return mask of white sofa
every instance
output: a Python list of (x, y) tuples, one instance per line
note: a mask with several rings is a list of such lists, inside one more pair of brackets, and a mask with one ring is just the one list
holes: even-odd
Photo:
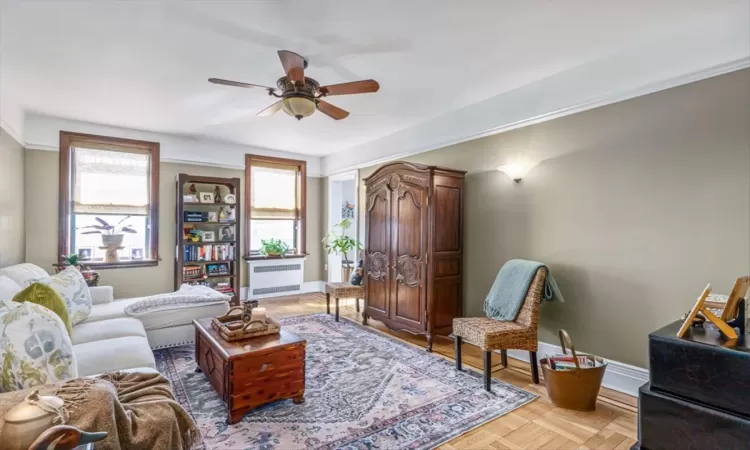
[[(222, 315), (229, 310), (228, 302), (219, 304), (205, 305), (158, 312), (137, 318), (131, 317), (123, 310), (137, 299), (115, 300), (112, 286), (90, 287), (93, 300), (92, 312), (84, 321), (72, 327), (71, 339), (77, 362), (79, 376), (88, 376), (110, 371), (127, 370), (152, 371), (155, 367), (155, 360), (151, 350), (193, 343), (195, 334), (192, 319)], [(22, 288), (28, 280), (45, 277), (49, 274), (41, 268), (32, 264), (24, 263), (0, 269), (0, 276), (5, 276), (17, 284), (18, 291)], [(15, 286), (5, 287), (13, 290)]]

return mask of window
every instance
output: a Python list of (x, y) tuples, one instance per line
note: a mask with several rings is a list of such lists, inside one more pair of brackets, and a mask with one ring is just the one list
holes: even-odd
[(290, 254), (305, 255), (306, 179), (306, 162), (302, 161), (252, 155), (246, 155), (246, 166), (245, 170), (247, 194), (246, 199), (247, 218), (246, 229), (246, 257), (258, 256), (262, 240), (273, 239), (280, 239), (290, 247)]
[(99, 268), (156, 265), (158, 260), (158, 195), (159, 143), (64, 132), (60, 136), (60, 226), (58, 255), (78, 254), (85, 264)]

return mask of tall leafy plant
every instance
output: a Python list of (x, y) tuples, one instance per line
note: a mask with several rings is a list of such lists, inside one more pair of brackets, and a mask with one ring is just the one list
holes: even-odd
[(352, 222), (349, 218), (341, 220), (341, 222), (333, 226), (333, 228), (323, 240), (323, 244), (328, 254), (334, 254), (342, 256), (343, 261), (348, 268), (352, 268), (351, 261), (347, 258), (347, 253), (352, 250), (359, 250), (363, 248), (362, 244), (358, 241), (351, 237), (346, 235), (345, 233), (351, 226)]

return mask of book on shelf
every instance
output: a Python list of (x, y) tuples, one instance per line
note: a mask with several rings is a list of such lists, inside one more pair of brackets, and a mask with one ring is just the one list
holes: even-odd
[(205, 262), (234, 260), (235, 256), (235, 246), (232, 244), (206, 244), (202, 245), (184, 245), (184, 258), (185, 262), (195, 262), (200, 261)]

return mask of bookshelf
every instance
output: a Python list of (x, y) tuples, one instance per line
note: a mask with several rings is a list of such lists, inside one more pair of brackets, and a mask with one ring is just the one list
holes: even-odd
[[(240, 297), (240, 228), (241, 219), (240, 178), (223, 178), (178, 174), (176, 182), (176, 221), (175, 290), (183, 283), (205, 285), (232, 296), (232, 305), (238, 305)], [(226, 201), (229, 194), (234, 195), (234, 201)]]

